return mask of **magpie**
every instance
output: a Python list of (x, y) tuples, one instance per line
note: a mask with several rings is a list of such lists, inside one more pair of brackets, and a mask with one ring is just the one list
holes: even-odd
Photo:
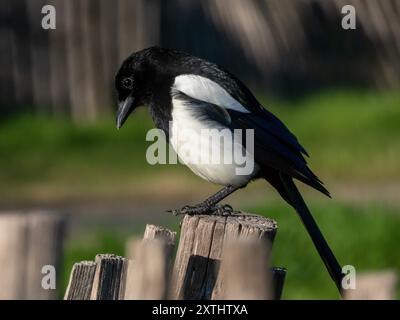
[[(156, 127), (164, 132), (166, 137), (181, 159), (186, 157), (178, 148), (179, 140), (176, 136), (184, 135), (184, 129), (189, 128), (196, 133), (203, 129), (252, 129), (254, 133), (254, 167), (250, 174), (244, 175), (236, 175), (235, 164), (185, 163), (195, 174), (208, 181), (225, 187), (196, 206), (186, 206), (175, 212), (187, 214), (205, 214), (216, 208), (219, 202), (237, 190), (243, 188), (250, 182), (257, 179), (265, 179), (274, 187), (285, 201), (295, 209), (309, 234), (331, 277), (341, 293), (342, 270), (317, 225), (294, 182), (296, 179), (330, 197), (329, 193), (321, 181), (309, 168), (305, 159), (308, 155), (295, 136), (280, 120), (260, 104), (248, 88), (235, 76), (218, 65), (180, 51), (155, 46), (133, 53), (122, 63), (115, 77), (115, 84), (117, 92), (118, 104), (116, 124), (119, 130), (133, 110), (142, 105), (147, 106)], [(198, 144), (193, 144), (192, 149), (199, 148)]]

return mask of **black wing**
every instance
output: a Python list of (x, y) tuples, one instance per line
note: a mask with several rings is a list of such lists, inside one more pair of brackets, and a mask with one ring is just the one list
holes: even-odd
[(230, 128), (249, 129), (254, 129), (254, 155), (256, 163), (267, 170), (271, 168), (275, 169), (289, 176), (295, 178), (329, 196), (329, 192), (324, 187), (322, 183), (307, 165), (306, 161), (302, 154), (303, 149), (298, 142), (289, 136), (285, 130), (286, 127), (275, 117), (271, 117), (271, 113), (262, 114), (246, 113), (239, 112), (227, 109), (231, 121)]

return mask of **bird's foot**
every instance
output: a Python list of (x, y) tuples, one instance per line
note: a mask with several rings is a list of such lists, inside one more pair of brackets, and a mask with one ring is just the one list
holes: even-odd
[(233, 208), (229, 205), (226, 204), (224, 205), (211, 206), (205, 203), (200, 203), (200, 204), (193, 206), (189, 206), (187, 205), (180, 209), (167, 210), (167, 212), (171, 212), (174, 215), (186, 215), (184, 214), (193, 215), (211, 214), (224, 216), (226, 215), (230, 215), (234, 212)]
[(213, 214), (223, 216), (228, 216), (232, 215), (235, 211), (229, 204), (222, 204), (224, 205), (219, 205), (214, 208)]
[(180, 209), (177, 209), (167, 210), (167, 212), (171, 212), (174, 215), (186, 215), (184, 214), (193, 215), (198, 215), (205, 214), (211, 211), (212, 211), (213, 208), (204, 203), (200, 203), (200, 204), (193, 206), (186, 205)]

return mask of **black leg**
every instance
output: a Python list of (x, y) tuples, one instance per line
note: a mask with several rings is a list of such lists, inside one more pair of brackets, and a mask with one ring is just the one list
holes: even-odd
[(212, 207), (237, 190), (241, 188), (242, 187), (232, 186), (229, 185), (220, 190), (216, 193), (212, 195), (201, 203), (207, 206)]
[(182, 214), (204, 214), (211, 211), (215, 208), (216, 204), (234, 192), (242, 187), (233, 186), (229, 185), (220, 190), (199, 204), (194, 206), (185, 206), (181, 209), (177, 210), (168, 210), (175, 215)]

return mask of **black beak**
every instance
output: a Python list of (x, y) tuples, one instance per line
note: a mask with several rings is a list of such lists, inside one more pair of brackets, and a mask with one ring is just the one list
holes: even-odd
[(133, 111), (133, 107), (134, 99), (130, 94), (127, 98), (119, 103), (119, 107), (117, 112), (116, 123), (117, 129), (120, 129), (128, 117), (131, 112)]

